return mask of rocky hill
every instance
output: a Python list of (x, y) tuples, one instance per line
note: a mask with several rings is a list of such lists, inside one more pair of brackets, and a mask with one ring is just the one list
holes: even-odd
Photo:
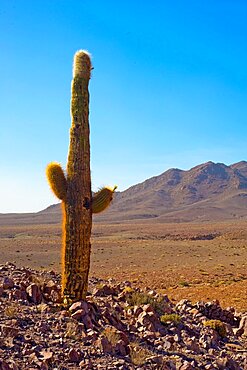
[[(161, 222), (221, 221), (235, 219), (247, 219), (247, 161), (242, 161), (228, 166), (222, 163), (217, 163), (209, 162), (201, 164), (186, 171), (178, 169), (170, 169), (160, 175), (151, 178), (139, 184), (133, 186), (124, 191), (115, 194), (114, 201), (109, 210), (95, 217), (95, 221), (114, 222), (114, 221), (145, 220)], [(22, 215), (22, 221), (43, 222), (47, 223), (54, 222), (58, 222), (61, 218), (59, 205), (54, 205), (36, 214)], [(21, 219), (19, 215), (8, 215), (9, 218), (15, 218), (16, 222)], [(5, 217), (0, 215), (0, 221)]]
[(103, 214), (98, 218), (107, 220), (111, 218), (118, 219), (155, 218), (159, 221), (163, 220), (168, 221), (187, 221), (224, 219), (241, 218), (247, 216), (247, 162), (240, 162), (230, 166), (219, 163), (208, 162), (197, 166), (187, 171), (183, 171), (178, 169), (171, 169), (158, 176), (150, 178), (142, 183), (136, 185), (117, 195), (114, 203), (107, 213)]

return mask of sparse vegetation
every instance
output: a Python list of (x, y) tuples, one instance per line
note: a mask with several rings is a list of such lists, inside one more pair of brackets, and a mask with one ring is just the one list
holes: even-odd
[(224, 338), (226, 335), (226, 327), (224, 323), (222, 321), (218, 320), (208, 320), (203, 323), (205, 327), (209, 327), (217, 331), (220, 336)]
[[(94, 223), (92, 239), (91, 266), (91, 274), (99, 278), (107, 278), (114, 277), (117, 281), (138, 280), (134, 285), (143, 288), (148, 287), (173, 297), (176, 301), (189, 296), (192, 301), (220, 299), (224, 307), (233, 306), (242, 312), (247, 310), (246, 294), (247, 280), (246, 266), (247, 254), (246, 240), (242, 237), (241, 230), (246, 230), (246, 221), (235, 223), (227, 222), (223, 223), (191, 224), (161, 224), (149, 223), (144, 225), (139, 223), (117, 224), (109, 224), (100, 222)], [(0, 241), (1, 251), (0, 262), (13, 261), (18, 258), (17, 265), (38, 269), (42, 265), (45, 270), (61, 271), (60, 257), (61, 245), (61, 229), (57, 215), (50, 214), (49, 224), (46, 223), (46, 218), (41, 213), (27, 223), (25, 218), (22, 225), (18, 224), (15, 218), (3, 219), (1, 215)], [(198, 242), (189, 240), (189, 235), (195, 235), (216, 232), (223, 235), (231, 230), (240, 238), (224, 240), (219, 249), (219, 240), (215, 239)], [(162, 255), (166, 257), (156, 261), (154, 265), (149, 264), (149, 258), (155, 249), (157, 255)], [(31, 237), (20, 240), (8, 236), (25, 233)], [(187, 282), (191, 285), (185, 288), (180, 285), (181, 280)], [(202, 257), (200, 261), (193, 255), (200, 253)], [(213, 261), (209, 261), (207, 257), (210, 253), (213, 257)], [(234, 262), (236, 266), (229, 266), (229, 260)], [(182, 236), (182, 240), (174, 240), (178, 235)], [(177, 258), (178, 250), (182, 250), (181, 256)], [(241, 275), (241, 281), (234, 281)], [(241, 256), (232, 254), (237, 251)], [(31, 257), (27, 261), (26, 253)], [(209, 273), (204, 276), (201, 271)], [(33, 224), (39, 220), (40, 224)], [(17, 256), (16, 249), (20, 251)], [(137, 265), (136, 269), (132, 265)], [(54, 264), (51, 268), (50, 263)]]
[(6, 307), (4, 311), (4, 315), (8, 317), (9, 318), (16, 318), (18, 313), (18, 307), (17, 303), (11, 302), (11, 304), (10, 304)]
[(162, 296), (155, 298), (148, 294), (143, 292), (137, 292), (135, 291), (126, 296), (126, 300), (130, 307), (139, 306), (143, 305), (150, 304), (156, 312), (160, 315), (164, 312), (164, 300)]
[(131, 342), (129, 348), (130, 346), (130, 356), (131, 360), (134, 365), (139, 366), (143, 365), (146, 361), (147, 358), (155, 354), (138, 343), (134, 342)]
[(78, 326), (76, 322), (70, 321), (66, 324), (65, 336), (64, 334), (65, 338), (75, 339), (74, 340), (80, 339), (80, 336), (78, 330)]
[[(52, 291), (40, 290), (41, 300), (35, 301), (37, 290), (27, 290), (28, 295), (20, 300), (18, 291), (24, 292), (23, 287), (29, 288), (33, 283), (30, 278), (31, 274), (43, 279), (46, 287), (52, 280), (52, 285), (58, 291), (61, 277), (52, 271), (37, 271), (19, 268), (10, 263), (0, 266), (1, 275), (3, 279), (0, 288), (0, 312), (2, 316), (2, 321), (0, 327), (1, 365), (11, 370), (25, 368), (31, 368), (38, 358), (41, 368), (58, 368), (61, 363), (67, 368), (71, 367), (76, 368), (120, 368), (139, 367), (144, 369), (177, 367), (179, 360), (179, 369), (188, 364), (187, 357), (194, 368), (205, 368), (210, 363), (205, 348), (213, 350), (210, 355), (210, 361), (215, 362), (219, 357), (221, 361), (231, 360), (231, 365), (245, 365), (246, 355), (241, 352), (246, 346), (245, 328), (241, 328), (239, 317), (232, 309), (223, 309), (218, 302), (198, 302), (194, 304), (190, 301), (185, 299), (176, 304), (167, 296), (162, 295), (166, 311), (159, 318), (152, 309), (143, 303), (161, 304), (159, 297), (151, 288), (143, 292), (132, 283), (119, 283), (111, 279), (105, 280), (93, 277), (89, 280), (91, 292), (87, 300), (78, 302), (69, 307), (61, 306), (54, 302)], [(213, 313), (217, 312), (218, 320), (210, 320), (204, 324), (198, 317), (198, 311), (204, 316), (213, 317)], [(138, 307), (124, 311), (127, 304), (126, 300), (128, 296), (132, 296), (132, 303), (138, 303)], [(102, 291), (107, 294), (98, 295), (97, 284), (104, 281), (106, 287), (111, 286), (111, 292), (103, 287)], [(238, 348), (232, 349), (229, 358), (225, 348), (229, 342), (238, 344)], [(241, 334), (236, 334), (230, 327), (245, 331)], [(224, 324), (219, 319), (227, 322), (230, 330), (224, 330)], [(129, 284), (133, 290), (128, 289), (129, 293), (121, 294)], [(213, 329), (221, 335), (212, 335)], [(32, 357), (29, 351), (36, 352)], [(183, 340), (182, 348), (179, 338)]]
[(171, 323), (175, 324), (176, 325), (180, 323), (181, 322), (181, 318), (178, 314), (172, 313), (174, 314), (165, 314), (160, 317), (160, 319), (161, 323), (165, 325)]
[(186, 281), (180, 281), (179, 284), (180, 286), (184, 287), (188, 287), (191, 285)]
[(121, 337), (117, 331), (115, 327), (111, 326), (107, 326), (102, 332), (102, 333), (113, 346), (115, 346), (117, 342), (121, 339)]
[(128, 294), (133, 293), (134, 289), (132, 287), (128, 286), (124, 288), (123, 293)]

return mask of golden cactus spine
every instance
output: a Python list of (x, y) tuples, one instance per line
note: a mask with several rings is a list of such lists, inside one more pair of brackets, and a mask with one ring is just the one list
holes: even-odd
[(47, 168), (47, 177), (51, 188), (56, 196), (62, 200), (63, 218), (63, 237), (62, 260), (62, 293), (65, 303), (73, 302), (78, 300), (85, 299), (87, 293), (91, 246), (90, 241), (92, 222), (92, 211), (95, 209), (97, 213), (104, 210), (110, 203), (115, 189), (104, 188), (92, 199), (91, 187), (90, 164), (89, 119), (89, 97), (88, 86), (92, 68), (90, 56), (86, 51), (81, 50), (76, 53), (74, 57), (73, 80), (72, 79), (71, 116), (72, 120), (70, 132), (70, 141), (67, 166), (67, 176), (65, 176), (60, 165), (56, 163), (51, 163)]

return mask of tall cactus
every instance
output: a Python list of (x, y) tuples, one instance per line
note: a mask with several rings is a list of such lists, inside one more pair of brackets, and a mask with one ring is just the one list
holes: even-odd
[(63, 219), (63, 237), (62, 260), (62, 294), (64, 299), (64, 303), (70, 303), (78, 300), (85, 299), (87, 293), (91, 246), (90, 242), (92, 222), (92, 213), (97, 213), (103, 211), (110, 203), (116, 187), (112, 189), (107, 187), (102, 189), (92, 197), (91, 186), (90, 163), (89, 120), (89, 97), (88, 86), (92, 68), (90, 56), (86, 51), (80, 50), (75, 54), (74, 58), (71, 105), (71, 112), (72, 122), (70, 132), (70, 141), (67, 166), (67, 177), (64, 173), (63, 170), (59, 164), (55, 162), (50, 163), (47, 167), (46, 173), (48, 181), (53, 192), (62, 201)]

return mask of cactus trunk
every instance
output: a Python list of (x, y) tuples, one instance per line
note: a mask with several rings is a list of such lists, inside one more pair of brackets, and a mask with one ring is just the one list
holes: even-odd
[(88, 53), (84, 51), (78, 51), (75, 55), (74, 60), (74, 64), (72, 85), (71, 112), (72, 122), (70, 132), (70, 141), (66, 177), (59, 163), (53, 162), (47, 166), (46, 174), (50, 186), (55, 195), (62, 201), (63, 219), (63, 237), (62, 260), (62, 293), (65, 304), (80, 300), (85, 298), (87, 293), (91, 246), (90, 242), (92, 222), (92, 213), (99, 213), (106, 209), (109, 205), (112, 199), (116, 186), (112, 189), (107, 187), (102, 189), (92, 199), (91, 186), (90, 162), (89, 119), (89, 97), (88, 86), (92, 67), (90, 57)]
[(92, 221), (92, 214), (90, 205), (91, 201), (90, 149), (89, 134), (89, 97), (88, 86), (90, 77), (91, 67), (90, 57), (85, 52), (79, 52), (75, 54), (74, 65), (74, 74), (72, 82), (71, 114), (72, 122), (70, 133), (70, 142), (67, 167), (67, 195), (66, 200), (63, 205), (64, 221), (64, 229), (62, 257), (62, 293), (66, 301), (74, 301), (84, 299), (87, 293), (88, 277), (90, 262), (90, 254), (91, 246), (90, 241)]

